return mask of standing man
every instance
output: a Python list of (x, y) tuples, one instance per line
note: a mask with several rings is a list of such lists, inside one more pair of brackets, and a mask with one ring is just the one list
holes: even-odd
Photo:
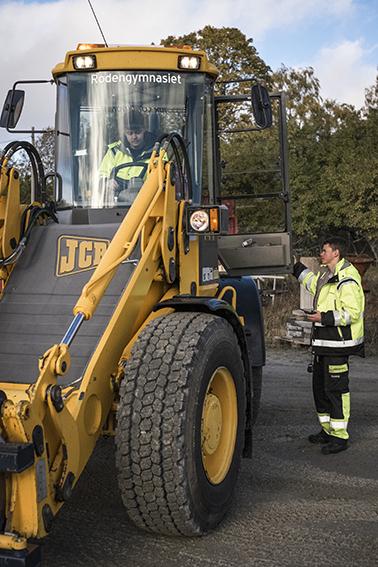
[(316, 409), (321, 428), (320, 432), (309, 436), (310, 443), (323, 444), (322, 454), (336, 453), (347, 449), (349, 436), (347, 430), (350, 411), (349, 372), (348, 360), (350, 355), (364, 356), (364, 296), (360, 275), (354, 266), (344, 258), (345, 245), (342, 239), (331, 237), (323, 243), (320, 255), (322, 265), (319, 273), (315, 275), (299, 261), (294, 266), (294, 274), (302, 285), (314, 296), (313, 313), (308, 315), (308, 319), (313, 322), (312, 341), (312, 351), (314, 355), (313, 376), (313, 392)]

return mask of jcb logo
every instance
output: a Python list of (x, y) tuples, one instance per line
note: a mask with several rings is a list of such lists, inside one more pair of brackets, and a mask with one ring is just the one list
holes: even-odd
[(58, 246), (56, 274), (58, 277), (89, 270), (95, 268), (100, 262), (106, 251), (110, 241), (106, 239), (73, 237), (69, 236), (60, 236), (58, 240)]

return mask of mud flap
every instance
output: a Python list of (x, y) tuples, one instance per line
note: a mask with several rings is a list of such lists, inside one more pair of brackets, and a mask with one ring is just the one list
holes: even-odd
[(0, 549), (0, 567), (39, 567), (42, 563), (42, 555), (41, 546), (32, 544), (23, 550), (12, 550)]

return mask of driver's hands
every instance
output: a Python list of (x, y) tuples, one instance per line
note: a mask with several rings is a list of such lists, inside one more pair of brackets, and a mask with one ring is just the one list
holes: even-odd
[(107, 183), (108, 188), (113, 191), (116, 191), (119, 187), (119, 186), (116, 180), (114, 179), (109, 179)]

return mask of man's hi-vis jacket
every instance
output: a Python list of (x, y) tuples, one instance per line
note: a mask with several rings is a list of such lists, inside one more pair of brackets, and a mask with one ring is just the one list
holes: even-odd
[[(131, 150), (120, 141), (108, 145), (108, 149), (101, 163), (99, 170), (100, 176), (110, 178), (114, 168), (120, 165), (131, 163), (136, 161), (148, 164), (153, 148), (153, 146), (143, 149), (137, 157), (133, 157)], [(122, 179), (129, 180), (135, 177), (144, 177), (147, 169), (142, 166), (131, 166), (118, 169), (117, 177)]]
[(334, 273), (330, 272), (327, 266), (322, 266), (320, 272), (316, 275), (299, 262), (294, 265), (294, 274), (302, 285), (314, 296), (314, 310), (321, 312), (321, 322), (313, 325), (312, 341), (313, 353), (323, 355), (346, 355), (355, 354), (364, 357), (364, 308), (365, 302), (360, 275), (354, 266), (344, 258), (337, 263)]

